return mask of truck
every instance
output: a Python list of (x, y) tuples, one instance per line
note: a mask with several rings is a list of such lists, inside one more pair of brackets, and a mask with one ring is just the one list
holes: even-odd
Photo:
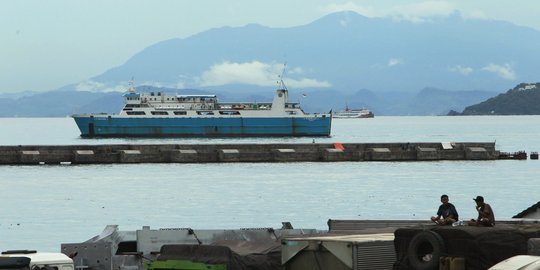
[(0, 270), (75, 270), (73, 260), (65, 254), (61, 253), (39, 252), (32, 250), (12, 250), (8, 251), (5, 251), (0, 254)]

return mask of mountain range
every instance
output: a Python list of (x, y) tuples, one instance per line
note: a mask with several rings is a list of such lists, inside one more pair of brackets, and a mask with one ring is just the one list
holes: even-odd
[(346, 106), (370, 108), (378, 115), (444, 115), (451, 110), (458, 111), (492, 97), (522, 82), (538, 81), (540, 66), (540, 32), (530, 28), (518, 26), (502, 21), (466, 19), (458, 13), (448, 17), (421, 22), (412, 22), (387, 18), (368, 18), (353, 12), (340, 12), (328, 15), (308, 24), (289, 28), (274, 28), (253, 24), (240, 27), (226, 27), (211, 29), (189, 37), (166, 40), (150, 46), (136, 54), (121, 66), (113, 67), (102, 74), (79, 83), (42, 93), (30, 93), (18, 96), (0, 96), (0, 116), (60, 116), (85, 112), (118, 112), (121, 107), (120, 91), (127, 89), (128, 82), (133, 78), (139, 89), (155, 91), (163, 89), (183, 93), (188, 89), (218, 95), (222, 101), (234, 101), (271, 100), (277, 81), (283, 80), (290, 90), (292, 100), (301, 102), (306, 111), (320, 111), (339, 110)]

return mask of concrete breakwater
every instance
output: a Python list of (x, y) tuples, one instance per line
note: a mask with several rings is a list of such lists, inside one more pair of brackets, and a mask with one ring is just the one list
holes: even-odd
[(297, 162), (316, 161), (325, 162), (348, 161), (425, 161), (448, 160), (494, 160), (499, 158), (500, 152), (495, 149), (495, 143), (478, 142), (448, 143), (406, 143), (316, 143), (294, 144), (116, 144), (94, 145), (34, 145), (0, 146), (0, 164), (7, 165), (12, 164), (16, 165), (21, 164), (100, 164), (123, 163), (197, 163), (220, 162)]

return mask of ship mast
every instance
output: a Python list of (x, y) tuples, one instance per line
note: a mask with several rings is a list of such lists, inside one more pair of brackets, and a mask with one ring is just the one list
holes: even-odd
[(286, 86), (283, 79), (286, 67), (286, 61), (283, 66), (282, 73), (279, 75), (278, 76), (280, 80), (278, 81), (279, 89), (287, 90)]

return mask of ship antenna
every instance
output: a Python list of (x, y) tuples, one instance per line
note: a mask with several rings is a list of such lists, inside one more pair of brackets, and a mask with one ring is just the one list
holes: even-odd
[(280, 75), (278, 75), (279, 79), (280, 79), (278, 83), (279, 84), (279, 88), (282, 89), (287, 90), (286, 86), (283, 79), (285, 73), (286, 65), (286, 61), (283, 66), (283, 67), (282, 71)]
[(131, 93), (135, 92), (134, 85), (134, 78), (132, 77), (129, 83), (129, 87), (128, 92), (132, 92)]

